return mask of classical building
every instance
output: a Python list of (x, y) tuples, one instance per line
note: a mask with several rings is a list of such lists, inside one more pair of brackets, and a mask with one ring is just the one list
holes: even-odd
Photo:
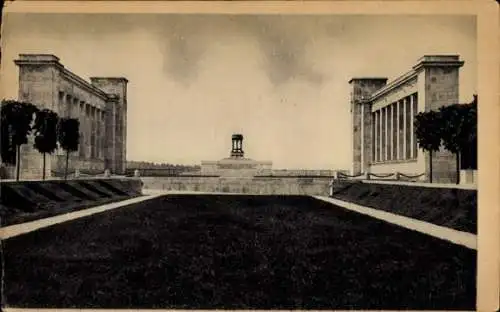
[[(459, 70), (464, 64), (457, 55), (425, 55), (409, 71), (388, 84), (386, 78), (354, 78), (349, 81), (351, 88), (351, 104), (353, 147), (353, 163), (352, 174), (356, 175), (364, 173), (385, 174), (397, 172), (409, 175), (425, 174), (428, 179), (430, 161), (428, 153), (418, 148), (414, 128), (414, 116), (420, 112), (439, 109), (440, 107), (458, 103), (459, 99)], [(440, 151), (433, 154), (433, 180), (437, 182), (456, 182), (455, 166), (456, 166), (455, 156), (442, 148)]]
[[(127, 79), (122, 77), (90, 77), (90, 83), (65, 68), (60, 62), (58, 57), (48, 54), (21, 54), (18, 59), (14, 61), (19, 68), (19, 100), (32, 103), (41, 108), (51, 109), (61, 117), (68, 117), (77, 118), (80, 123), (80, 143), (79, 150), (70, 154), (69, 168), (101, 172), (108, 168), (113, 173), (120, 174), (124, 172), (126, 163), (126, 126), (127, 104)], [(22, 178), (40, 177), (42, 168), (42, 156), (33, 148), (31, 143), (23, 146), (21, 165)], [(47, 158), (47, 176), (64, 170), (65, 158), (64, 151), (58, 150), (55, 154)]]

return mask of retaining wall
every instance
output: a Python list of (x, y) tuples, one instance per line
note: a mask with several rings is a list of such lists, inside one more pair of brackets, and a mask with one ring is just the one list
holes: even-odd
[(266, 176), (243, 178), (239, 178), (211, 176), (174, 176), (170, 177), (141, 177), (145, 189), (210, 192), (222, 192), (247, 194), (292, 195), (329, 195), (329, 187), (332, 177), (306, 176)]
[(0, 218), (2, 226), (29, 221), (41, 218), (69, 212), (107, 203), (123, 200), (142, 195), (142, 182), (138, 179), (125, 178), (121, 179), (114, 178), (112, 179), (86, 179), (66, 180), (24, 181), (2, 181), (0, 184)]

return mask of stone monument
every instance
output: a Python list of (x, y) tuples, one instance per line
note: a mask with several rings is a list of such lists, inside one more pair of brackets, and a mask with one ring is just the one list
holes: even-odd
[(215, 161), (201, 161), (201, 175), (215, 175), (223, 177), (236, 177), (240, 178), (247, 177), (252, 177), (256, 175), (267, 175), (271, 174), (272, 166), (272, 162), (268, 161), (258, 161), (244, 157), (243, 142), (244, 138), (242, 134), (233, 134), (231, 138), (232, 140), (232, 148), (230, 153), (230, 157)]
[(243, 135), (239, 134), (233, 134), (232, 137), (232, 149), (230, 155), (233, 158), (242, 158), (244, 157), (243, 144)]

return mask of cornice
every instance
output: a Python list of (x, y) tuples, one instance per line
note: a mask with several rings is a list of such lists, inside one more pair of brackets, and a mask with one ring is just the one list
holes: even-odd
[[(85, 90), (97, 96), (106, 101), (112, 100), (116, 100), (116, 95), (112, 95), (105, 92), (69, 70), (64, 67), (64, 65), (59, 62), (59, 58), (55, 56), (48, 54), (40, 54), (36, 56), (46, 57), (47, 58), (38, 59), (22, 58), (30, 55), (20, 54), (20, 59), (14, 60), (14, 63), (18, 66), (52, 66), (59, 70), (62, 77), (66, 79)], [(119, 79), (127, 82), (129, 81), (124, 78), (117, 77), (112, 79)]]

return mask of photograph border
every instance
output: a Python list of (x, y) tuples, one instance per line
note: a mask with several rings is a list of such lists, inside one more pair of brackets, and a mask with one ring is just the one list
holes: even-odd
[[(74, 1), (17, 1), (4, 3), (3, 13), (111, 13), (124, 14), (131, 13), (222, 14), (294, 14), (379, 15), (475, 15), (477, 19), (477, 92), (481, 102), (479, 113), (479, 135), (478, 184), (478, 224), (477, 311), (498, 311), (500, 291), (500, 243), (499, 214), (500, 190), (500, 135), (499, 82), (499, 66), (498, 21), (499, 17), (498, 2), (491, 0), (474, 0), (380, 1), (352, 1), (348, 0), (330, 1)], [(28, 309), (17, 309), (5, 308), (6, 311), (23, 311)], [(51, 311), (54, 309), (30, 309), (40, 311)], [(73, 309), (57, 309), (57, 311), (69, 311)]]

